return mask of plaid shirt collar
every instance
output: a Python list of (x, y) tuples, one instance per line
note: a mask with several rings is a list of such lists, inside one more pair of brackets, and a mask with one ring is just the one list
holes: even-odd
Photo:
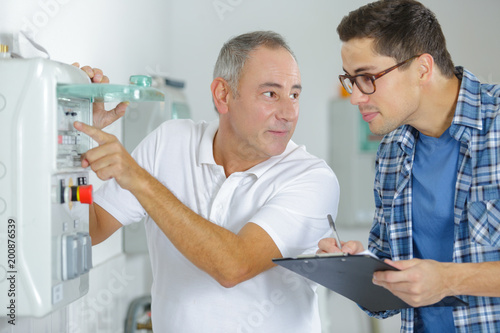
[[(482, 113), (477, 111), (481, 106), (481, 100), (480, 96), (481, 84), (475, 76), (470, 72), (462, 67), (456, 67), (455, 74), (458, 79), (462, 81), (456, 107), (455, 114), (450, 127), (450, 135), (457, 140), (468, 142), (470, 139), (470, 132), (467, 136), (466, 129), (469, 127), (481, 130), (483, 124)], [(403, 125), (394, 132), (394, 137), (397, 137), (397, 143), (403, 152), (408, 155), (413, 154), (418, 131), (413, 127), (409, 125)], [(466, 79), (462, 80), (464, 76)]]

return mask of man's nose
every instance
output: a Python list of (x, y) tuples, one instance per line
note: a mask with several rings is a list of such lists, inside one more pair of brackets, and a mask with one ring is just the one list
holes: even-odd
[(351, 96), (350, 94), (350, 100), (351, 104), (356, 105), (357, 105), (361, 104), (365, 102), (369, 99), (368, 95), (367, 95), (360, 91), (360, 90), (356, 84), (353, 84)]
[(288, 98), (282, 100), (280, 104), (280, 108), (278, 113), (277, 116), (279, 119), (283, 119), (288, 121), (292, 121), (296, 119), (297, 119), (299, 111), (299, 106), (298, 102)]

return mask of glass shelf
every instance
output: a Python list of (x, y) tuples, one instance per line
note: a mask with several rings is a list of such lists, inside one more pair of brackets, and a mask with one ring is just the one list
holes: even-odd
[(122, 102), (126, 101), (133, 102), (156, 101), (164, 101), (165, 96), (162, 92), (154, 88), (150, 87), (151, 82), (151, 78), (147, 76), (132, 76), (130, 79), (133, 84), (129, 85), (103, 84), (96, 83), (90, 84), (59, 84), (57, 88), (58, 97), (70, 97), (90, 99), (93, 102)]

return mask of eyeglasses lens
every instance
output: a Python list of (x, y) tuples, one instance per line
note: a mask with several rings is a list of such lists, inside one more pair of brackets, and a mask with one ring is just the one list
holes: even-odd
[(361, 75), (362, 76), (358, 76), (354, 79), (356, 80), (356, 84), (361, 91), (362, 92), (365, 94), (370, 94), (374, 92), (374, 85), (372, 80), (367, 76)]
[(341, 76), (341, 81), (343, 85), (347, 92), (351, 94), (353, 91), (353, 85), (356, 84), (356, 85), (361, 92), (365, 94), (370, 94), (374, 92), (374, 86), (373, 82), (368, 76), (360, 75), (359, 76), (353, 77), (345, 76)]
[(351, 94), (353, 90), (353, 83), (350, 78), (346, 77), (341, 77), (341, 82), (343, 86), (349, 94)]

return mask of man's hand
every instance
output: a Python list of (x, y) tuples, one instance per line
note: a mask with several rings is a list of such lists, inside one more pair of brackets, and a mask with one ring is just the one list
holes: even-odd
[(81, 122), (74, 122), (74, 128), (86, 134), (96, 141), (100, 146), (89, 150), (82, 156), (82, 167), (87, 168), (89, 165), (91, 168), (101, 180), (107, 180), (114, 178), (122, 188), (129, 190), (133, 188), (134, 181), (138, 180), (139, 176), (145, 173), (149, 175), (144, 169), (140, 167), (115, 136), (105, 132), (93, 126), (90, 126)]
[(326, 238), (319, 241), (318, 245), (319, 249), (317, 252), (318, 254), (323, 253), (331, 253), (342, 252), (351, 254), (355, 254), (364, 251), (364, 248), (361, 242), (355, 241), (341, 242), (341, 246), (340, 249), (334, 238)]
[(447, 263), (442, 263), (432, 260), (411, 259), (413, 260), (407, 260), (397, 261), (386, 260), (384, 261), (401, 270), (399, 271), (383, 271), (375, 272), (373, 278), (373, 283), (387, 289), (400, 298), (408, 304), (415, 307), (430, 305), (438, 302), (445, 297), (453, 294), (448, 285), (450, 281), (446, 276), (447, 267), (451, 264)]
[[(93, 103), (93, 124), (95, 128), (101, 129), (109, 125), (124, 115), (129, 102), (122, 102), (117, 105), (113, 110), (106, 111), (104, 107), (104, 103), (99, 103), (95, 102), (97, 103)], [(93, 83), (109, 83), (109, 78), (103, 74), (102, 70), (88, 66), (85, 66), (81, 68), (89, 77)], [(72, 65), (79, 68), (81, 64), (77, 63), (73, 63)]]

